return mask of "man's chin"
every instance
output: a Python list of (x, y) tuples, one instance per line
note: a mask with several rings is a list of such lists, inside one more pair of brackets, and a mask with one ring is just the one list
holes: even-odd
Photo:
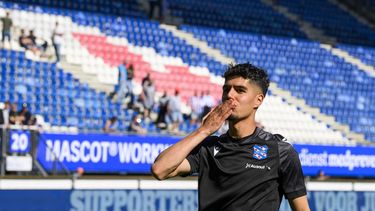
[(238, 117), (236, 115), (232, 114), (226, 119), (229, 121), (234, 121), (238, 119)]

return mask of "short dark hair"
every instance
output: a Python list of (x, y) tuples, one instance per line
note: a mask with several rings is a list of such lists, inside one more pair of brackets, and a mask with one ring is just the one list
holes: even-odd
[(269, 85), (270, 82), (266, 71), (249, 63), (245, 63), (241, 64), (229, 64), (223, 76), (224, 77), (226, 81), (239, 76), (245, 79), (249, 79), (250, 81), (255, 83), (259, 88), (261, 88), (263, 94), (266, 95)]
[(111, 122), (114, 122), (118, 120), (119, 119), (115, 116), (112, 116), (110, 119)]

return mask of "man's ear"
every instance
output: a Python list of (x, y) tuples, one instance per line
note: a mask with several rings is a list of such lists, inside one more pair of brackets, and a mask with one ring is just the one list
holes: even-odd
[(263, 94), (259, 94), (255, 97), (254, 101), (255, 99), (254, 105), (254, 109), (258, 109), (260, 105), (261, 105), (263, 101), (265, 96)]

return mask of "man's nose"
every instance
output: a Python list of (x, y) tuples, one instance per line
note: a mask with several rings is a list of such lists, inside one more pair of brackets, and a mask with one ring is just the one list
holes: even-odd
[(233, 87), (231, 88), (230, 89), (228, 92), (227, 97), (229, 99), (234, 99), (235, 97), (236, 92)]
[(222, 99), (223, 97), (223, 101), (231, 99), (234, 99), (235, 95), (235, 91), (232, 87), (227, 93), (224, 93)]

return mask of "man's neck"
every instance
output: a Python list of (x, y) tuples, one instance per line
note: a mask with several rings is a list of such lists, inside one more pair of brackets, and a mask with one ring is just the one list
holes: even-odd
[(249, 136), (253, 134), (256, 128), (256, 124), (254, 119), (250, 119), (248, 120), (244, 120), (236, 122), (229, 122), (229, 130), (228, 132), (231, 137), (235, 139), (238, 139), (243, 138)]

